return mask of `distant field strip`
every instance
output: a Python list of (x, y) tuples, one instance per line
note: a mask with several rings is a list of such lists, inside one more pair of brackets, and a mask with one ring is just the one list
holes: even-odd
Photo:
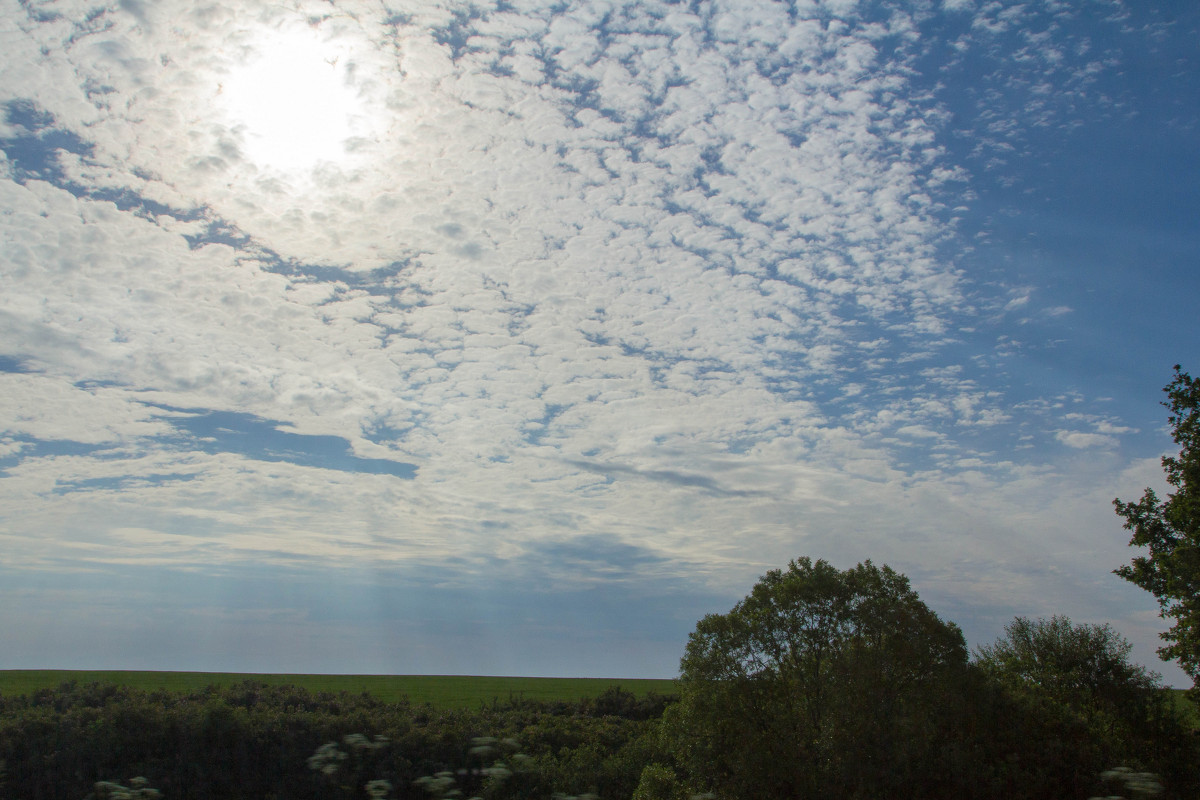
[(504, 702), (511, 698), (572, 701), (597, 696), (612, 687), (618, 687), (639, 697), (652, 693), (669, 696), (677, 691), (673, 680), (637, 679), (498, 677), (478, 676), (421, 676), (248, 674), (228, 673), (129, 671), (0, 670), (0, 696), (24, 695), (40, 689), (50, 689), (71, 681), (86, 684), (95, 682), (117, 684), (139, 689), (190, 692), (212, 685), (225, 686), (247, 680), (276, 685), (294, 685), (316, 692), (334, 692), (367, 693), (389, 702), (407, 697), (416, 704), (427, 703), (444, 708), (474, 708), (496, 701)]

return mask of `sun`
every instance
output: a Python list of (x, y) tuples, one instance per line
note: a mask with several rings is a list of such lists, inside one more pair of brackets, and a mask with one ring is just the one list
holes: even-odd
[(324, 164), (339, 164), (347, 160), (353, 140), (367, 133), (368, 117), (356, 79), (354, 55), (349, 45), (306, 25), (265, 33), (246, 48), (245, 56), (227, 74), (219, 86), (218, 101), (241, 142), (244, 155), (257, 166), (286, 173), (300, 173)]

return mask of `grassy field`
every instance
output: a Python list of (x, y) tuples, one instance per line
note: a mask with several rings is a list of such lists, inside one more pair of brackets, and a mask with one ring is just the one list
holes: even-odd
[(253, 680), (275, 685), (296, 685), (312, 691), (368, 693), (386, 701), (394, 701), (406, 696), (416, 703), (427, 703), (444, 708), (477, 708), (494, 700), (505, 701), (511, 697), (541, 700), (576, 700), (586, 697), (596, 697), (610, 687), (617, 686), (640, 697), (652, 692), (662, 695), (675, 694), (674, 680), (583, 678), (546, 678), (467, 676), (418, 676), (250, 674), (228, 673), (126, 671), (12, 670), (0, 670), (0, 696), (16, 696), (74, 681), (83, 684), (94, 682), (119, 684), (141, 689), (188, 692), (211, 685), (226, 686), (244, 680)]

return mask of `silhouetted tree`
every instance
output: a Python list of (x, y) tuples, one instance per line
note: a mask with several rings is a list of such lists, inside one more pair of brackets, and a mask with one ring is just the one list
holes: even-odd
[(1153, 489), (1147, 488), (1141, 500), (1130, 504), (1114, 499), (1115, 511), (1125, 519), (1124, 527), (1132, 531), (1130, 546), (1148, 548), (1148, 554), (1134, 557), (1130, 564), (1113, 571), (1119, 576), (1151, 592), (1159, 602), (1161, 617), (1174, 622), (1161, 636), (1168, 644), (1157, 651), (1164, 660), (1176, 660), (1193, 681), (1192, 698), (1200, 701), (1200, 381), (1181, 371), (1180, 365), (1176, 365), (1174, 378), (1165, 388), (1173, 439), (1181, 448), (1177, 457), (1166, 456), (1161, 460), (1168, 482), (1175, 490), (1161, 503)]

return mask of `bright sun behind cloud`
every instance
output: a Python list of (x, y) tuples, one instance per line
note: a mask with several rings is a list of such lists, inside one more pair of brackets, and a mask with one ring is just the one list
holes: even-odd
[(289, 173), (302, 172), (323, 163), (340, 163), (346, 159), (348, 141), (364, 132), (364, 108), (354, 81), (353, 62), (347, 47), (322, 37), (319, 31), (307, 27), (301, 30), (286, 30), (265, 35), (241, 65), (235, 67), (221, 84), (218, 100), (229, 121), (241, 135), (245, 155), (256, 165)]

